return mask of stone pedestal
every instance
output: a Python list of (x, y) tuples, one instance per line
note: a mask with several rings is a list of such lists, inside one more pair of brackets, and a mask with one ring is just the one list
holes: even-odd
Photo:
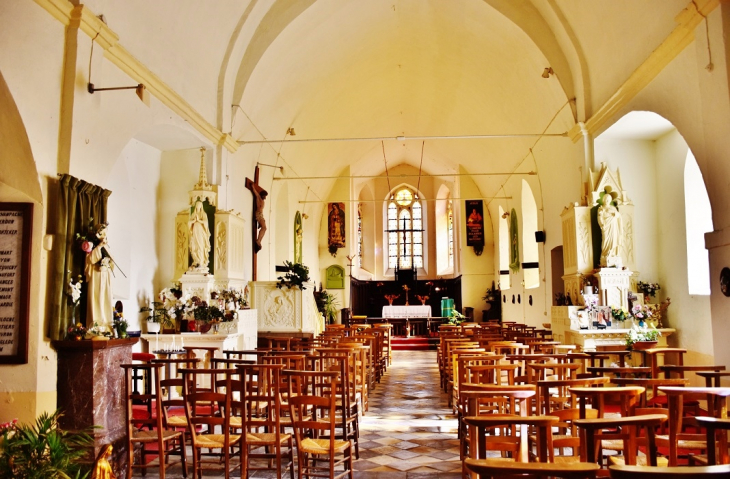
[(628, 292), (630, 287), (632, 272), (627, 270), (615, 268), (602, 268), (593, 275), (598, 278), (598, 286), (600, 297), (600, 305), (621, 308), (628, 310)]
[(197, 296), (209, 302), (211, 290), (215, 289), (214, 280), (214, 276), (210, 274), (201, 274), (190, 272), (186, 272), (181, 276), (180, 280), (183, 297), (186, 295)]
[(57, 407), (64, 412), (59, 424), (63, 429), (76, 431), (88, 429), (94, 426), (99, 427), (91, 433), (94, 439), (94, 459), (99, 452), (102, 446), (108, 444), (113, 444), (113, 454), (110, 460), (117, 477), (125, 477), (128, 467), (125, 393), (124, 388), (124, 372), (119, 365), (132, 363), (132, 347), (138, 340), (137, 338), (102, 341), (54, 341), (53, 345), (58, 353), (57, 386)]

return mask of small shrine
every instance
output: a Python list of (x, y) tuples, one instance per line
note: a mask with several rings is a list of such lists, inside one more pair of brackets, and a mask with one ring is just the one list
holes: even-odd
[[(612, 317), (612, 309), (630, 310), (630, 298), (638, 304), (643, 303), (643, 294), (636, 293), (638, 274), (635, 265), (634, 205), (622, 185), (619, 169), (611, 170), (604, 162), (597, 171), (590, 171), (581, 200), (566, 207), (561, 214), (563, 241), (564, 291), (568, 305), (552, 307), (552, 330), (557, 340), (578, 344), (587, 349), (592, 349), (599, 345), (622, 345), (629, 324), (617, 324)], [(664, 337), (668, 336), (673, 330), (662, 329)]]

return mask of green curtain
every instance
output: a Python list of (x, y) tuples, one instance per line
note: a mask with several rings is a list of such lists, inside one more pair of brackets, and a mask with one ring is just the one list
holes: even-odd
[[(48, 286), (50, 307), (47, 334), (50, 339), (63, 339), (71, 320), (70, 315), (72, 310), (67, 293), (67, 288), (71, 279), (83, 274), (85, 257), (76, 240), (77, 234), (86, 235), (92, 217), (94, 224), (107, 222), (107, 201), (111, 192), (100, 187), (66, 174), (59, 176), (54, 237), (54, 246), (51, 259), (51, 269)], [(84, 293), (79, 303), (77, 315), (81, 318), (85, 317), (86, 298)]]
[(510, 262), (509, 266), (511, 271), (516, 272), (520, 270), (519, 252), (518, 231), (518, 226), (517, 217), (515, 209), (512, 209), (510, 215)]

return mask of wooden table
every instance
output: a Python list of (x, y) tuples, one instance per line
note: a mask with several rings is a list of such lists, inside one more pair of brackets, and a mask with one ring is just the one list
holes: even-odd
[(631, 351), (622, 350), (612, 351), (604, 350), (600, 351), (596, 350), (597, 351), (583, 351), (581, 352), (590, 356), (591, 356), (591, 367), (595, 367), (594, 358), (602, 360), (601, 361), (600, 367), (603, 367), (603, 360), (607, 357), (611, 355), (615, 355), (619, 357), (619, 364), (622, 368), (626, 366), (626, 362), (625, 360), (626, 356), (630, 355)]
[(730, 395), (730, 388), (696, 387), (674, 387), (666, 386), (657, 388), (668, 396), (669, 420), (669, 456), (668, 458), (670, 467), (677, 466), (678, 445), (678, 441), (677, 437), (681, 430), (682, 424), (684, 395), (703, 396), (707, 397), (708, 409), (708, 414), (713, 417), (720, 418), (727, 418), (726, 398)]
[(679, 377), (684, 377), (684, 372), (698, 372), (709, 371), (718, 372), (723, 371), (726, 369), (724, 365), (663, 365), (659, 366), (659, 370), (663, 372), (666, 378), (670, 378), (675, 373), (679, 375)]

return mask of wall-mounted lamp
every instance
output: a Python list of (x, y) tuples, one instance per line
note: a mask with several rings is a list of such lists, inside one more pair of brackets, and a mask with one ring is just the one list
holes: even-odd
[(87, 91), (91, 94), (100, 91), (123, 90), (135, 89), (138, 97), (146, 106), (150, 107), (150, 98), (149, 93), (145, 88), (144, 84), (139, 84), (135, 86), (119, 87), (100, 88), (96, 88), (93, 83), (88, 83), (87, 87)]
[(296, 135), (295, 131), (293, 127), (289, 127), (286, 133), (289, 136), (296, 136)]
[(555, 73), (551, 67), (546, 67), (548, 68), (545, 68), (541, 76), (543, 77), (541, 78), (548, 78)]

